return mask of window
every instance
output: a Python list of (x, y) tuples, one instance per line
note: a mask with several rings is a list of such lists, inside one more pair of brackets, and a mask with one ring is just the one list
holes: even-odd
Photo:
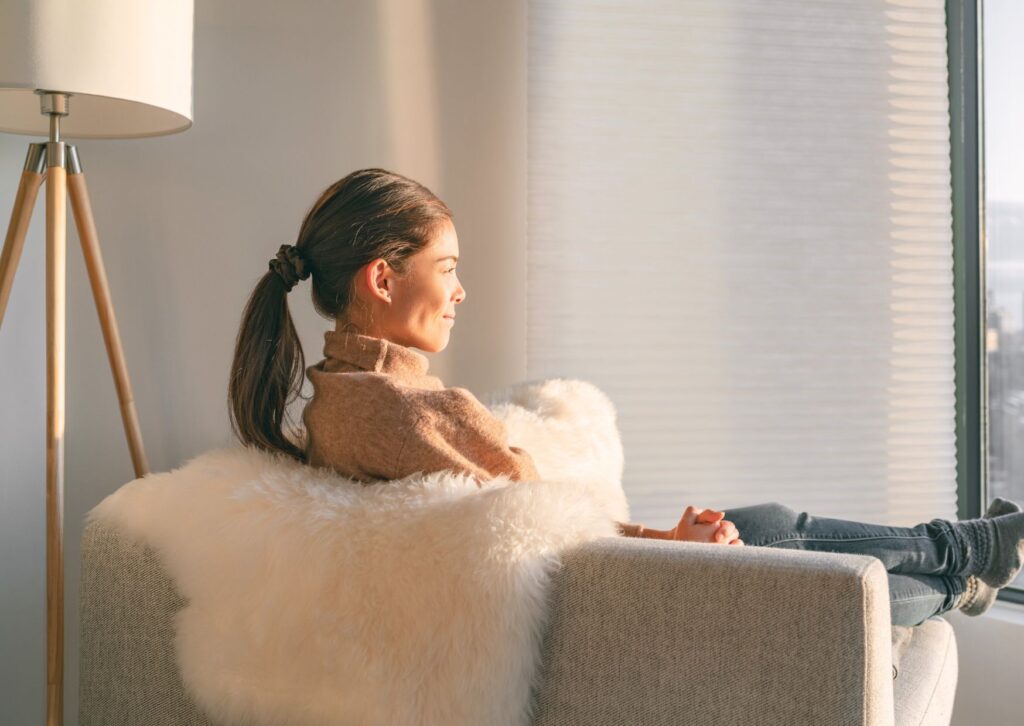
[[(1024, 101), (1019, 88), (1020, 71), (1024, 64), (1024, 49), (1018, 40), (1024, 31), (1024, 4), (1017, 0), (984, 0), (981, 15), (980, 126), (980, 162), (978, 167), (982, 200), (980, 270), (984, 292), (978, 324), (983, 328), (985, 386), (982, 400), (987, 427), (984, 453), (987, 472), (986, 503), (996, 496), (1024, 501), (1024, 148), (1019, 141), (1024, 124)], [(1024, 575), (1015, 579), (1014, 588), (1024, 588)]]
[(528, 141), (527, 371), (530, 378), (577, 377), (595, 382), (617, 405), (626, 458), (624, 482), (633, 520), (658, 528), (673, 527), (686, 504), (724, 509), (774, 500), (815, 514), (908, 526), (936, 517), (956, 517), (958, 506), (954, 369), (954, 277), (945, 11), (940, 3), (711, 0), (531, 0), (529, 8)]

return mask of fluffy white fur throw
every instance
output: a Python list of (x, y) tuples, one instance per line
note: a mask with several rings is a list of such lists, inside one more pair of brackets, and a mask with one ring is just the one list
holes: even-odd
[(175, 618), (177, 660), (187, 690), (213, 720), (227, 724), (528, 724), (534, 711), (529, 692), (537, 675), (546, 611), (546, 587), (564, 549), (600, 537), (617, 535), (614, 522), (630, 520), (621, 484), (623, 457), (614, 406), (604, 393), (584, 380), (556, 379), (514, 385), (483, 400), (509, 429), (509, 442), (532, 453), (542, 480), (515, 483), (502, 476), (479, 487), (470, 476), (441, 471), (370, 486), (278, 456), (243, 447), (210, 450), (171, 472), (148, 475), (122, 486), (90, 512), (135, 541), (151, 546), (187, 603)]

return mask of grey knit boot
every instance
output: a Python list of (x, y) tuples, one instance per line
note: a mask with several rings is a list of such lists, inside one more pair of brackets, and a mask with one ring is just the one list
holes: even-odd
[(1024, 512), (1015, 512), (988, 518), (982, 518), (953, 522), (954, 529), (965, 541), (967, 550), (966, 555), (967, 566), (961, 574), (965, 576), (975, 575), (988, 586), (998, 589), (1008, 584), (1016, 577), (1024, 563)]
[[(959, 601), (959, 610), (970, 616), (979, 616), (988, 610), (997, 599), (998, 588), (991, 587), (980, 579), (977, 575), (970, 575), (967, 579), (967, 586)], [(983, 517), (988, 518), (1021, 511), (1021, 507), (1012, 501), (1000, 498), (995, 498), (988, 508)]]

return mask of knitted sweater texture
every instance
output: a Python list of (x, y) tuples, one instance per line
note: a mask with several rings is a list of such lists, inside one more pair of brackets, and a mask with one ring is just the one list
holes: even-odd
[[(439, 378), (428, 374), (429, 359), (417, 351), (384, 339), (351, 332), (325, 331), (324, 359), (305, 369), (313, 387), (313, 395), (303, 412), (309, 465), (332, 468), (344, 476), (367, 483), (402, 478), (418, 472), (429, 473), (442, 470), (467, 472), (482, 482), (504, 473), (514, 480), (527, 481), (540, 479), (533, 459), (526, 450), (508, 445), (506, 427), (466, 388), (445, 386)], [(641, 524), (617, 523), (624, 536), (640, 536)]]

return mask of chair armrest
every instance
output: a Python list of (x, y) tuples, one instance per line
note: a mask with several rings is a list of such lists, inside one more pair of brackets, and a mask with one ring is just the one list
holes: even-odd
[(90, 522), (84, 527), (82, 541), (79, 616), (79, 726), (213, 726), (186, 693), (175, 661), (173, 615), (185, 604), (151, 548), (134, 542), (100, 522)]
[(594, 540), (562, 554), (563, 567), (552, 578), (540, 673), (534, 692), (536, 726), (579, 724), (739, 724), (892, 725), (894, 720), (888, 580), (882, 562), (871, 556), (639, 539), (619, 537)]

